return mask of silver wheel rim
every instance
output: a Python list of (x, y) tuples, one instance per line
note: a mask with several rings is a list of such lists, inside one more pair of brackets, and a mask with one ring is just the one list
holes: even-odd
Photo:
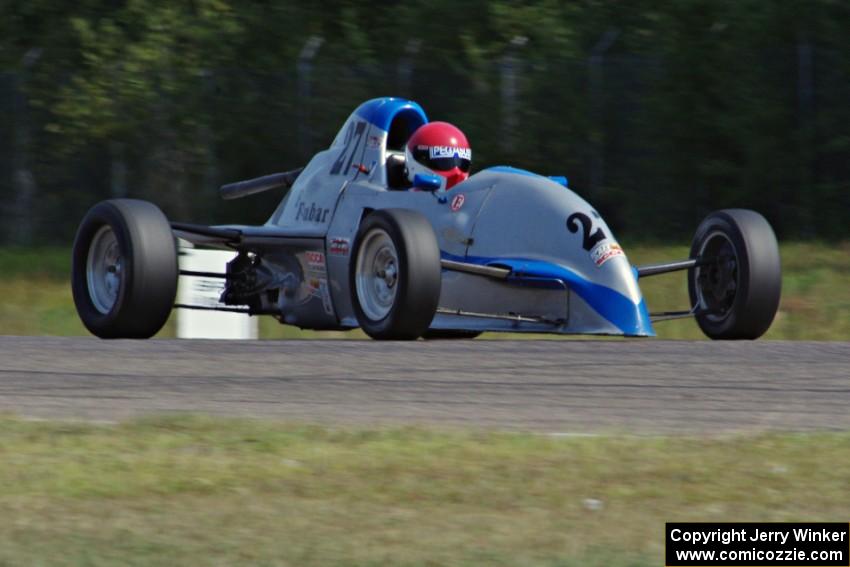
[(365, 236), (359, 250), (356, 263), (355, 284), (357, 296), (361, 310), (371, 321), (378, 321), (385, 318), (390, 312), (395, 302), (398, 285), (398, 270), (399, 264), (397, 251), (390, 237), (383, 229), (375, 228), (368, 232)]
[[(702, 257), (708, 252), (713, 254), (722, 253), (728, 257), (724, 264), (719, 267), (713, 265), (697, 267), (694, 274), (697, 299), (697, 306), (701, 309), (712, 311), (706, 314), (707, 319), (719, 322), (726, 318), (731, 310), (737, 291), (739, 274), (737, 252), (732, 242), (726, 234), (720, 231), (716, 231), (709, 234), (703, 241), (697, 257)], [(711, 297), (706, 296), (707, 286), (713, 292)]]
[(91, 301), (96, 310), (103, 314), (109, 313), (117, 301), (123, 273), (123, 259), (117, 237), (110, 226), (106, 225), (96, 231), (89, 247), (86, 265), (86, 277), (88, 290)]

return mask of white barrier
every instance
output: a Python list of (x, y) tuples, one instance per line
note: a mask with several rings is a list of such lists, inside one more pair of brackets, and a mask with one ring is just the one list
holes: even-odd
[[(177, 316), (177, 338), (240, 339), (256, 339), (258, 335), (258, 319), (247, 314), (189, 309), (179, 309)], [(180, 276), (177, 298), (179, 304), (213, 307), (218, 306), (225, 307), (219, 301), (225, 282), (224, 278), (216, 278), (196, 276)], [(225, 273), (227, 262), (234, 258), (236, 253), (227, 251), (198, 249), (181, 245), (179, 249), (179, 269), (202, 272)]]

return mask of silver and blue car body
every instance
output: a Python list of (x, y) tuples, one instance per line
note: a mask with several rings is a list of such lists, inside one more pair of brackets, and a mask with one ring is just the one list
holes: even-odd
[[(315, 155), (291, 183), (291, 187), (266, 224), (261, 226), (227, 225), (202, 230), (174, 223), (175, 234), (196, 244), (236, 249), (265, 274), (257, 288), (226, 290), (223, 299), (230, 305), (249, 304), (251, 313), (273, 314), (283, 323), (314, 329), (346, 329), (358, 327), (349, 275), (358, 229), (364, 216), (379, 209), (411, 209), (425, 216), (432, 226), (439, 245), (443, 268), (439, 307), (429, 328), (440, 330), (534, 332), (605, 335), (651, 336), (655, 334), (638, 282), (638, 271), (632, 267), (609, 227), (593, 207), (569, 188), (564, 177), (548, 177), (508, 166), (486, 167), (445, 193), (404, 188), (397, 180), (402, 173), (404, 144), (414, 131), (429, 120), (418, 103), (400, 98), (378, 98), (363, 103), (350, 115), (329, 147)], [(237, 271), (240, 266), (228, 266), (229, 273)]]

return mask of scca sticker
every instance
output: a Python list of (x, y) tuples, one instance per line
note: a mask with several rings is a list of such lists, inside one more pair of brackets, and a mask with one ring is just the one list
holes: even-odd
[(590, 255), (597, 268), (602, 266), (606, 262), (612, 258), (618, 256), (623, 256), (624, 253), (620, 245), (616, 243), (601, 243), (595, 247), (590, 251)]
[(456, 212), (461, 209), (465, 201), (465, 197), (462, 193), (454, 197), (451, 202), (450, 207), (453, 212)]

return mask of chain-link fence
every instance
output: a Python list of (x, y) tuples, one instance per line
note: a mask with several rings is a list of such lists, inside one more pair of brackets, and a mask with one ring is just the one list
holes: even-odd
[[(307, 52), (289, 68), (260, 73), (236, 68), (212, 70), (197, 79), (191, 103), (164, 98), (160, 112), (144, 125), (112, 138), (75, 144), (51, 127), (58, 119), (50, 108), (35, 107), (26, 97), (25, 76), (0, 73), (0, 188), (2, 195), (2, 243), (68, 243), (81, 216), (97, 200), (117, 195), (153, 199), (172, 219), (202, 222), (264, 222), (280, 194), (262, 195), (235, 202), (220, 202), (216, 188), (222, 183), (302, 166), (314, 152), (327, 146), (345, 117), (364, 99), (392, 95), (418, 100), (432, 119), (453, 121), (465, 131), (474, 149), (474, 168), (504, 163), (552, 175), (567, 175), (571, 186), (598, 207), (616, 231), (638, 238), (684, 238), (710, 209), (738, 206), (759, 209), (787, 237), (847, 237), (850, 232), (850, 87), (841, 54), (802, 45), (770, 53), (746, 54), (746, 72), (711, 80), (678, 67), (676, 62), (643, 55), (594, 55), (587, 59), (527, 59), (520, 48), (473, 70), (415, 60), (415, 44), (391, 61), (377, 65), (347, 64)], [(193, 119), (175, 127), (173, 117), (188, 111)]]

